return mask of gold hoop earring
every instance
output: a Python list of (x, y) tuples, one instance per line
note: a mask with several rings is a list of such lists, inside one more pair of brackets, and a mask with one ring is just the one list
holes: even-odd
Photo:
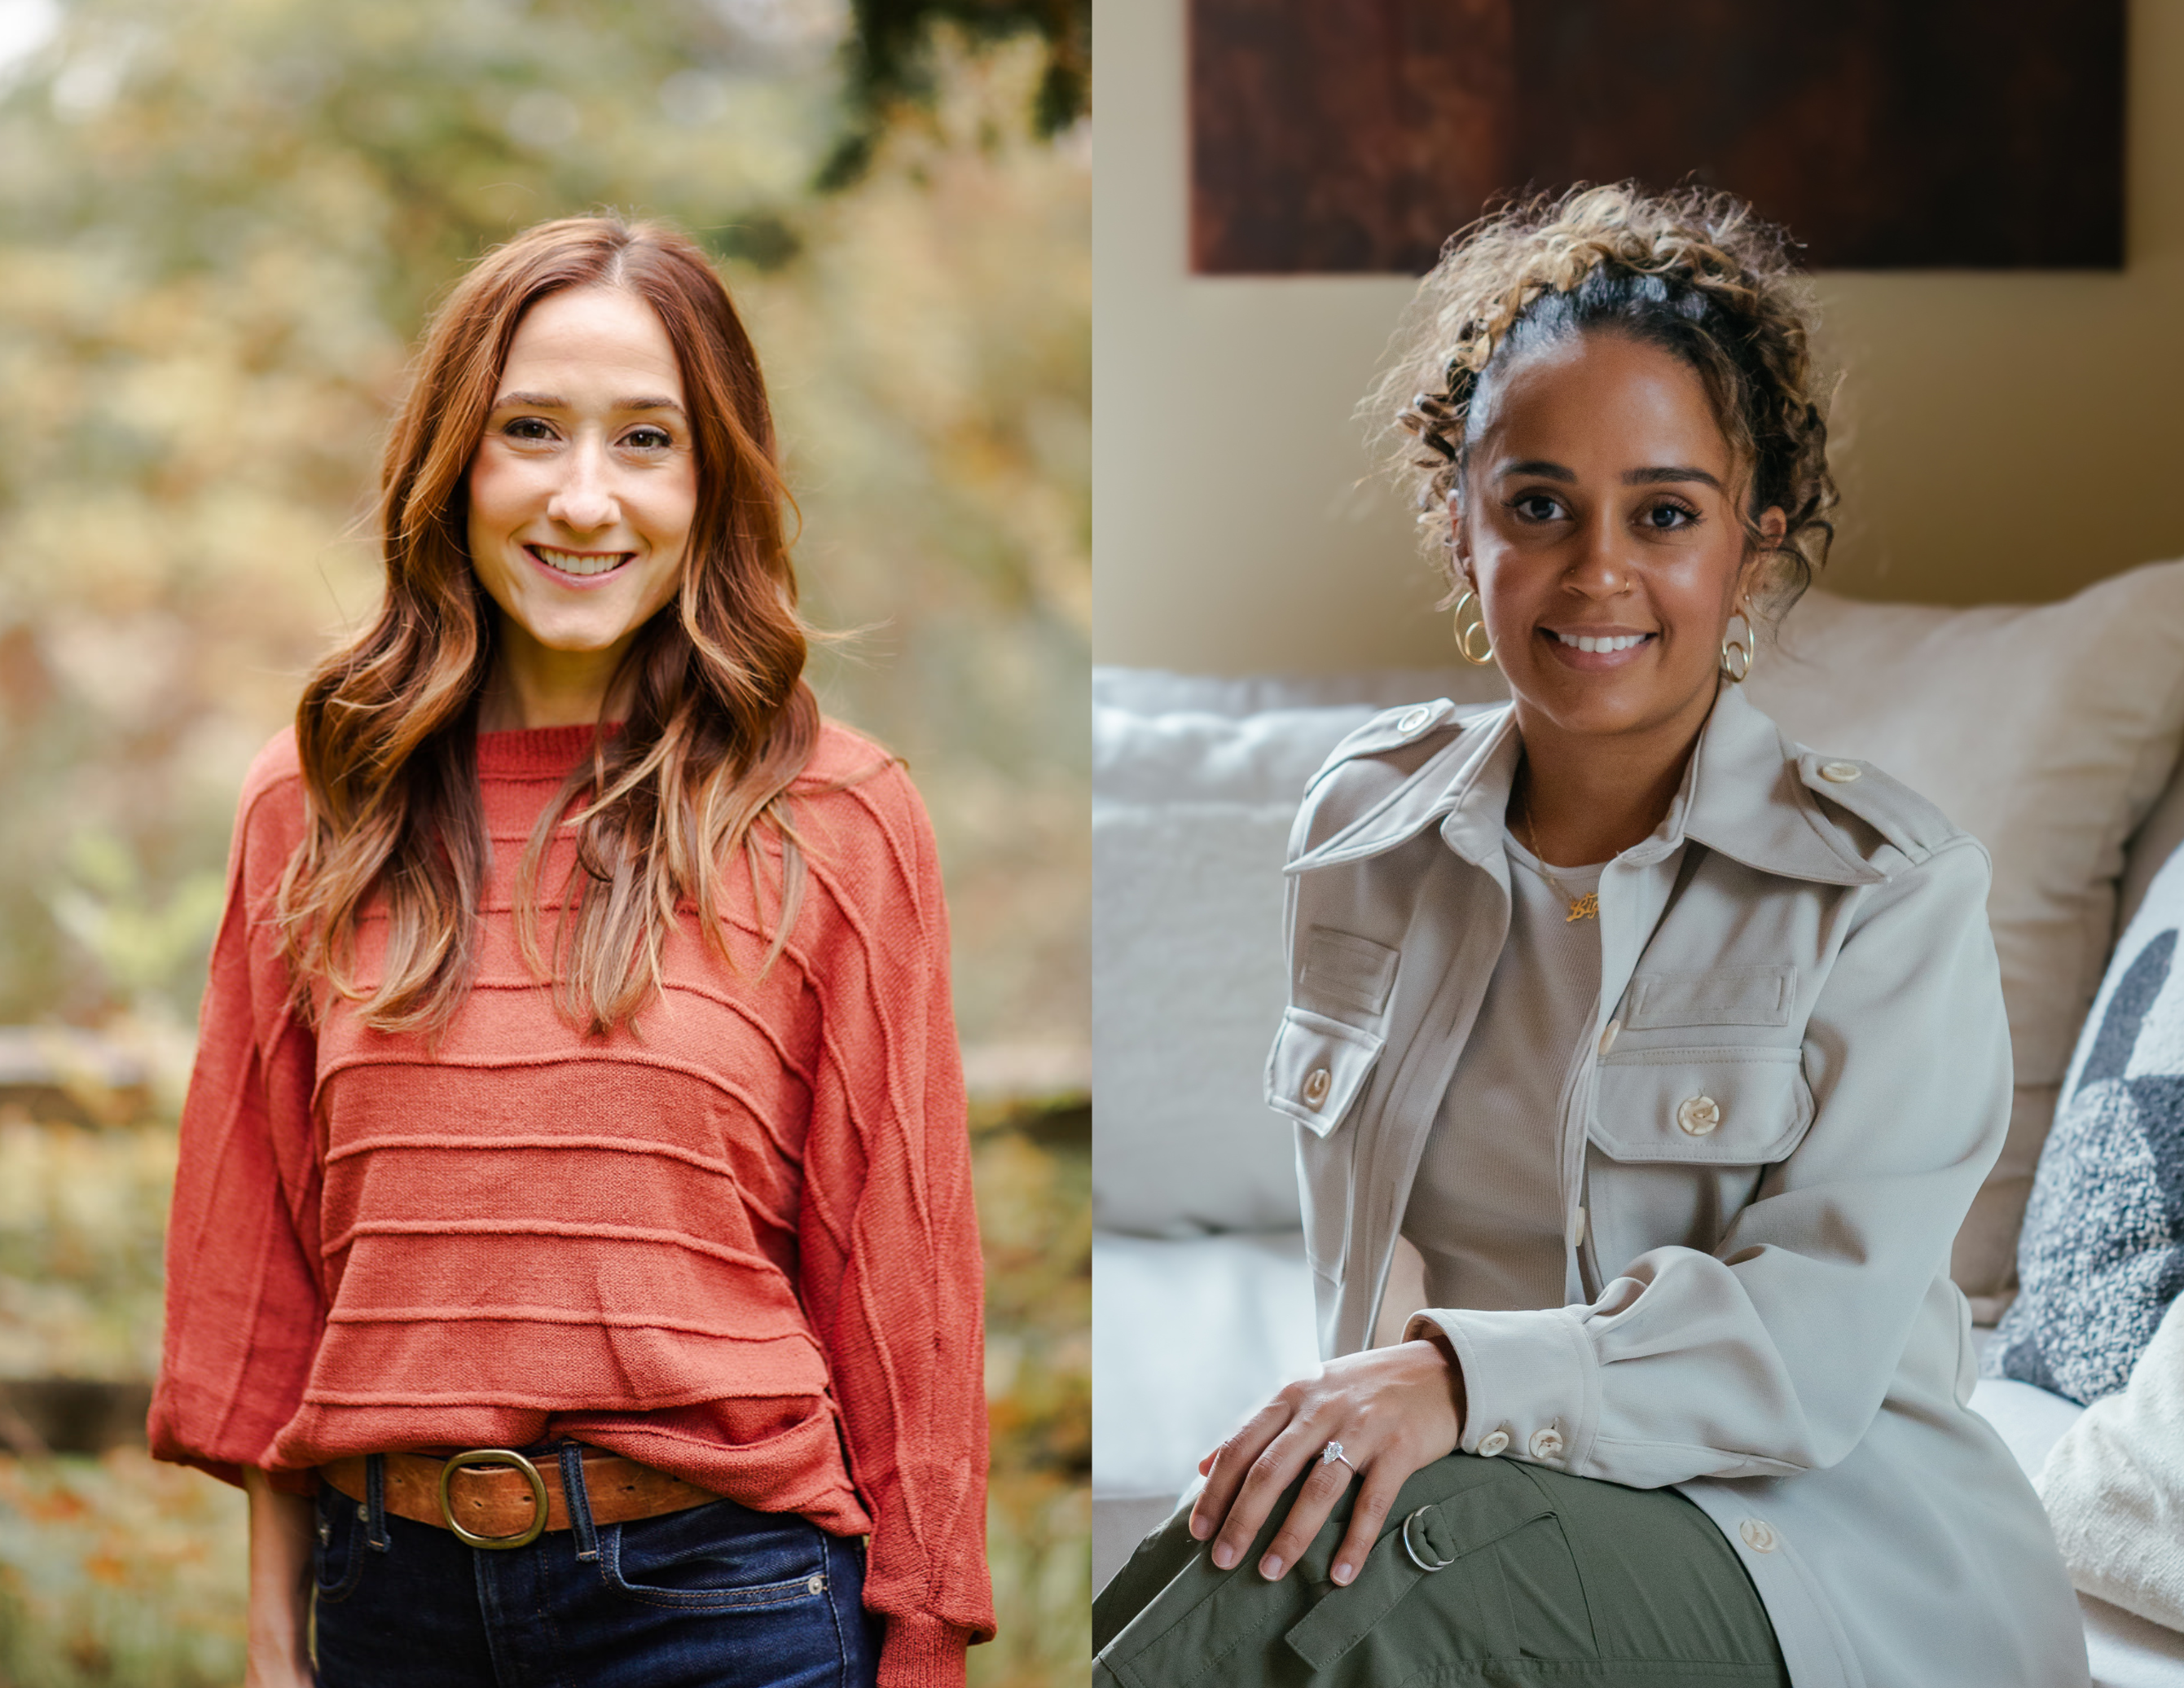
[[(1458, 599), (1453, 612), (1456, 645), (1460, 655), (1472, 666), (1489, 666), (1494, 661), (1494, 655), (1483, 612), (1483, 605), (1475, 592), (1467, 589)], [(1467, 625), (1463, 619), (1467, 606), (1474, 607), (1478, 619)], [(1478, 640), (1481, 654), (1474, 655), (1472, 642), (1475, 636)]]
[(1732, 683), (1741, 683), (1750, 673), (1756, 659), (1757, 639), (1756, 630), (1749, 616), (1741, 609), (1732, 612), (1730, 621), (1742, 621), (1745, 626), (1742, 642), (1730, 639), (1726, 627), (1720, 649), (1719, 666), (1721, 674)]

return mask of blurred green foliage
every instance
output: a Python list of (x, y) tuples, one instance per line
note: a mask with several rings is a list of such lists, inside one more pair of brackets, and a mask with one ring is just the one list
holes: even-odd
[(951, 28), (986, 44), (1024, 35), (1039, 38), (1045, 57), (1030, 113), (1034, 127), (1042, 136), (1053, 136), (1088, 114), (1090, 93), (1090, 0), (850, 0), (852, 26), (844, 50), (855, 120), (822, 170), (821, 185), (837, 187), (855, 181), (867, 167), (891, 118), (905, 102), (930, 105), (936, 88), (932, 49), (935, 35)]

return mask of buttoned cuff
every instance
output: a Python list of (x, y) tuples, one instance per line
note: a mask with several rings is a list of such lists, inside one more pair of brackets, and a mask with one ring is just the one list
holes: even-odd
[(1458, 1450), (1484, 1457), (1506, 1456), (1581, 1474), (1599, 1419), (1599, 1363), (1581, 1325), (1588, 1307), (1530, 1311), (1424, 1310), (1411, 1316), (1406, 1338), (1424, 1335), (1428, 1324), (1446, 1335), (1463, 1370), (1466, 1413)]

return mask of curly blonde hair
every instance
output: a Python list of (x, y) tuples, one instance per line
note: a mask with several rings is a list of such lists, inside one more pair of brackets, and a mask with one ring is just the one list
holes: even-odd
[[(1390, 474), (1416, 493), (1425, 549), (1459, 591), (1446, 507), (1460, 487), (1492, 383), (1520, 352), (1584, 331), (1615, 332), (1677, 354), (1701, 376), (1735, 461), (1749, 473), (1750, 495), (1741, 517), (1748, 541), (1769, 559), (1757, 606), (1777, 621), (1826, 561), (1837, 492), (1826, 461), (1826, 432), (1808, 341), (1806, 290), (1788, 254), (1787, 237), (1733, 196), (1693, 189), (1654, 196), (1626, 184), (1579, 188), (1509, 206), (1451, 237), (1436, 267), (1424, 279), (1396, 339), (1397, 352), (1363, 407), (1379, 421)], [(1756, 517), (1770, 508), (1784, 512), (1786, 531), (1770, 542)]]

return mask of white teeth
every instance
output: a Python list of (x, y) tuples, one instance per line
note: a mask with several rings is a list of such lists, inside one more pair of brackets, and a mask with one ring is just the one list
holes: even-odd
[(1645, 642), (1648, 635), (1635, 635), (1602, 638), (1565, 634), (1557, 632), (1552, 635), (1564, 643), (1585, 652), (1613, 652), (1630, 649)]
[(541, 560), (557, 570), (577, 576), (593, 576), (610, 571), (629, 560), (632, 554), (619, 552), (596, 554), (574, 553), (535, 544), (528, 548)]

